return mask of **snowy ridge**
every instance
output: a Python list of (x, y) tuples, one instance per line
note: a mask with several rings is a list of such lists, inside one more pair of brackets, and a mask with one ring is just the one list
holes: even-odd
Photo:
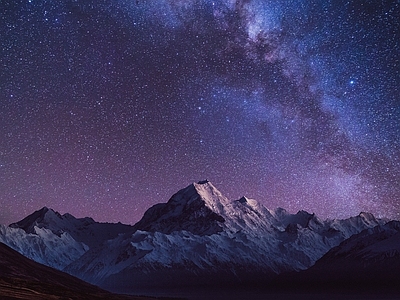
[(27, 233), (23, 230), (18, 228), (13, 228), (2, 225), (0, 225), (0, 241), (27, 257), (35, 261), (60, 270), (83, 255), (89, 248), (84, 243), (78, 242), (71, 237), (67, 232), (63, 233), (59, 236), (55, 234), (50, 230), (45, 228), (34, 227), (32, 233)]
[(114, 238), (120, 234), (132, 231), (133, 230), (132, 226), (126, 225), (119, 223), (99, 223), (88, 217), (84, 218), (76, 218), (70, 214), (67, 213), (63, 215), (51, 209), (45, 207), (28, 216), (21, 221), (11, 224), (10, 227), (23, 229), (27, 233), (35, 233), (35, 228), (45, 228), (60, 236), (64, 233), (68, 233), (76, 241), (84, 243), (90, 248), (99, 246), (106, 240)]
[(114, 291), (133, 292), (143, 286), (170, 286), (200, 284), (213, 284), (261, 281), (286, 271), (298, 271), (308, 269), (328, 251), (350, 237), (365, 230), (379, 230), (386, 222), (366, 213), (343, 220), (321, 220), (316, 216), (305, 211), (292, 214), (281, 208), (271, 211), (255, 200), (244, 197), (231, 202), (208, 181), (202, 181), (190, 185), (174, 194), (168, 202), (155, 205), (147, 210), (142, 219), (133, 226), (118, 224), (98, 223), (90, 218), (78, 219), (69, 214), (62, 215), (48, 208), (44, 208), (9, 227), (1, 226), (0, 240), (26, 256), (40, 262), (67, 272), (89, 282)]
[(389, 257), (400, 257), (400, 221), (391, 221), (384, 225), (380, 225), (364, 230), (341, 243), (338, 247), (331, 249), (324, 259), (333, 259), (336, 257), (346, 257), (346, 259), (361, 260), (366, 262), (371, 261), (379, 261)]
[[(278, 282), (283, 288), (290, 280), (291, 286), (295, 286), (301, 290), (311, 290), (317, 286), (320, 290), (328, 291), (331, 290), (350, 290), (364, 293), (365, 296), (373, 294), (379, 295), (378, 299), (397, 299), (400, 291), (398, 283), (398, 272), (400, 268), (400, 221), (391, 221), (383, 225), (384, 224), (380, 224), (374, 227), (368, 228), (352, 236), (330, 250), (312, 266), (299, 274), (283, 274)], [(353, 223), (373, 221), (373, 215), (363, 213), (355, 218), (350, 218)], [(384, 298), (385, 293), (391, 297)]]
[(223, 231), (224, 216), (224, 207), (223, 203), (227, 204), (230, 201), (224, 197), (211, 183), (206, 181), (199, 183), (194, 183), (172, 196), (168, 203), (156, 205), (147, 210), (142, 219), (135, 225), (135, 229), (152, 232), (156, 231), (166, 233), (171, 233), (175, 231), (186, 230), (199, 235), (208, 235)]
[(113, 240), (108, 241), (106, 247), (91, 250), (67, 267), (65, 271), (106, 288), (134, 288), (141, 284), (145, 284), (145, 279), (169, 286), (180, 283), (206, 282), (212, 278), (214, 283), (220, 280), (245, 281), (253, 275), (264, 278), (287, 271), (297, 271), (309, 268), (330, 249), (355, 233), (385, 223), (369, 215), (361, 214), (350, 219), (321, 221), (313, 214), (303, 211), (293, 215), (280, 208), (274, 211), (269, 210), (255, 200), (244, 198), (230, 202), (208, 180), (191, 185), (175, 194), (167, 203), (155, 205), (147, 211), (142, 219), (135, 225), (136, 233), (122, 235)]
[[(203, 236), (195, 235), (188, 231), (174, 232), (170, 234), (165, 234), (157, 232), (153, 233), (138, 231), (128, 238), (121, 237), (109, 242), (107, 248), (97, 249), (99, 251), (89, 252), (65, 270), (74, 274), (82, 274), (81, 278), (102, 286), (108, 282), (110, 276), (126, 271), (135, 276), (149, 274), (155, 271), (168, 270), (172, 271), (182, 269), (191, 269), (194, 275), (199, 275), (203, 273), (217, 272), (221, 267), (228, 268), (233, 268), (237, 265), (241, 266), (245, 265), (253, 271), (265, 271), (261, 264), (271, 264), (271, 258), (279, 260), (279, 253), (266, 255), (260, 251), (260, 246), (265, 247), (271, 242), (266, 239), (257, 243), (247, 240), (246, 235), (240, 234), (230, 236), (225, 233)], [(286, 267), (290, 270), (290, 266), (280, 266), (280, 270)], [(97, 260), (92, 256), (96, 252)]]
[(120, 234), (132, 231), (132, 226), (120, 224), (102, 223), (97, 223), (91, 218), (86, 218), (78, 219), (69, 214), (62, 215), (51, 209), (44, 207), (28, 216), (22, 220), (9, 226), (0, 225), (0, 241), (27, 257), (45, 265), (61, 270), (80, 257), (91, 248), (98, 247), (107, 240), (114, 238)]

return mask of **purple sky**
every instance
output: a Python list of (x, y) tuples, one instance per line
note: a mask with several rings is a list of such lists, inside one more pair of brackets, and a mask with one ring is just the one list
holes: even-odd
[(269, 208), (283, 207), (292, 212), (304, 209), (321, 217), (340, 218), (368, 211), (380, 216), (400, 218), (400, 112), (399, 75), (400, 5), (398, 1), (382, 1), (367, 3), (356, 1), (311, 1), (221, 0), (217, 1), (129, 0), (31, 0), (17, 1), (5, 0), (0, 3), (1, 68), (0, 87), (0, 223), (9, 224), (44, 206), (79, 217), (90, 216), (99, 221), (135, 223), (150, 205), (168, 200), (171, 195), (192, 182), (207, 178), (229, 198), (234, 200), (244, 195), (259, 201)]

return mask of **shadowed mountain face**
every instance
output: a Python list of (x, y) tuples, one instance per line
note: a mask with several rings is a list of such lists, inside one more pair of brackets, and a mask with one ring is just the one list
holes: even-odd
[(273, 290), (277, 291), (287, 290), (301, 294), (308, 293), (321, 293), (337, 295), (340, 294), (351, 296), (358, 295), (359, 298), (350, 298), (353, 299), (400, 299), (400, 281), (398, 276), (400, 269), (400, 221), (391, 221), (384, 225), (379, 225), (373, 228), (367, 229), (351, 237), (332, 249), (307, 270), (297, 273), (281, 274), (273, 283)]
[(362, 286), (368, 288), (377, 287), (395, 289), (400, 293), (400, 281), (397, 275), (400, 270), (400, 221), (392, 221), (384, 225), (379, 225), (373, 228), (367, 229), (351, 237), (332, 249), (325, 255), (312, 267), (305, 272), (306, 276), (321, 282), (334, 282), (339, 285), (348, 286)]
[(144, 298), (115, 295), (101, 289), (78, 279), (70, 275), (37, 263), (23, 256), (0, 242), (0, 299), (27, 299), (31, 300), (38, 299), (101, 299), (122, 300), (135, 299), (139, 300)]
[(163, 203), (157, 204), (147, 210), (141, 220), (135, 224), (134, 229), (151, 232), (160, 232), (169, 234), (175, 231), (185, 230), (197, 235), (209, 235), (223, 231), (222, 225), (225, 221), (224, 217), (212, 208), (221, 207), (221, 201), (225, 203), (229, 202), (220, 192), (211, 185), (205, 185), (209, 182), (204, 180), (203, 184), (193, 184), (173, 195), (167, 203)]

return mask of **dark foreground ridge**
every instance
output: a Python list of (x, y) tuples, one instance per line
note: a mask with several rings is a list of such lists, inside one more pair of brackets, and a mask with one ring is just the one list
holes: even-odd
[(140, 297), (120, 295), (113, 294), (85, 282), (70, 275), (35, 262), (27, 258), (0, 242), (0, 299), (4, 300), (19, 299), (39, 300), (48, 299), (86, 299), (133, 300), (150, 300), (155, 298)]

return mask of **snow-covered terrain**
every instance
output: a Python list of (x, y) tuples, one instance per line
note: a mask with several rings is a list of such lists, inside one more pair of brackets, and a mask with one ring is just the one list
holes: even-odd
[(38, 262), (61, 270), (72, 262), (76, 260), (91, 248), (100, 246), (104, 241), (114, 238), (120, 234), (132, 231), (132, 227), (127, 225), (106, 223), (99, 223), (90, 218), (86, 218), (78, 219), (69, 214), (60, 215), (59, 213), (51, 209), (44, 207), (20, 221), (9, 226), (0, 225), (0, 241), (27, 257), (32, 259)]
[(63, 270), (82, 279), (113, 291), (134, 292), (146, 287), (210, 284), (214, 285), (263, 281), (285, 271), (298, 271), (307, 269), (331, 249), (352, 236), (364, 230), (368, 233), (383, 227), (387, 220), (379, 220), (369, 213), (361, 213), (357, 216), (342, 220), (321, 220), (316, 216), (305, 211), (292, 214), (281, 208), (270, 210), (255, 200), (244, 197), (232, 202), (224, 196), (208, 181), (201, 181), (190, 185), (173, 195), (167, 203), (158, 204), (148, 209), (141, 220), (133, 226), (120, 224), (98, 223), (90, 218), (78, 219), (69, 214), (62, 215), (48, 208), (39, 210), (17, 223), (0, 227), (0, 241), (35, 261)]
[(64, 270), (92, 283), (114, 290), (133, 290), (144, 285), (185, 285), (205, 283), (219, 284), (224, 283), (253, 281), (286, 271), (306, 269), (333, 247), (354, 234), (368, 228), (372, 228), (385, 222), (375, 219), (372, 215), (363, 213), (358, 216), (343, 220), (333, 220), (321, 221), (313, 214), (301, 211), (296, 214), (290, 214), (283, 209), (269, 210), (255, 200), (245, 198), (235, 201), (230, 201), (225, 197), (208, 181), (194, 183), (178, 192), (166, 204), (158, 204), (150, 208), (134, 227), (136, 231), (108, 241), (105, 247), (91, 249)]
[(51, 230), (34, 226), (31, 233), (27, 233), (22, 229), (8, 227), (4, 225), (0, 225), (0, 241), (27, 257), (42, 264), (56, 268), (61, 270), (72, 262), (76, 260), (88, 250), (88, 248), (85, 244), (75, 240), (66, 232), (59, 235), (54, 234)]
[(35, 227), (48, 229), (59, 236), (66, 232), (77, 241), (85, 244), (90, 248), (100, 246), (105, 241), (114, 238), (120, 234), (133, 231), (132, 226), (126, 225), (119, 223), (99, 223), (88, 217), (84, 218), (76, 218), (70, 214), (67, 213), (62, 215), (55, 211), (46, 207), (44, 207), (16, 223), (11, 224), (10, 227), (23, 229), (26, 233), (35, 233)]
[(373, 262), (374, 263), (381, 262), (388, 258), (392, 258), (396, 257), (400, 259), (400, 221), (390, 221), (384, 225), (380, 225), (373, 228), (367, 229), (355, 235), (343, 242), (337, 247), (331, 249), (324, 258), (324, 261), (334, 261), (342, 258), (346, 258), (346, 260), (361, 261), (366, 265)]

